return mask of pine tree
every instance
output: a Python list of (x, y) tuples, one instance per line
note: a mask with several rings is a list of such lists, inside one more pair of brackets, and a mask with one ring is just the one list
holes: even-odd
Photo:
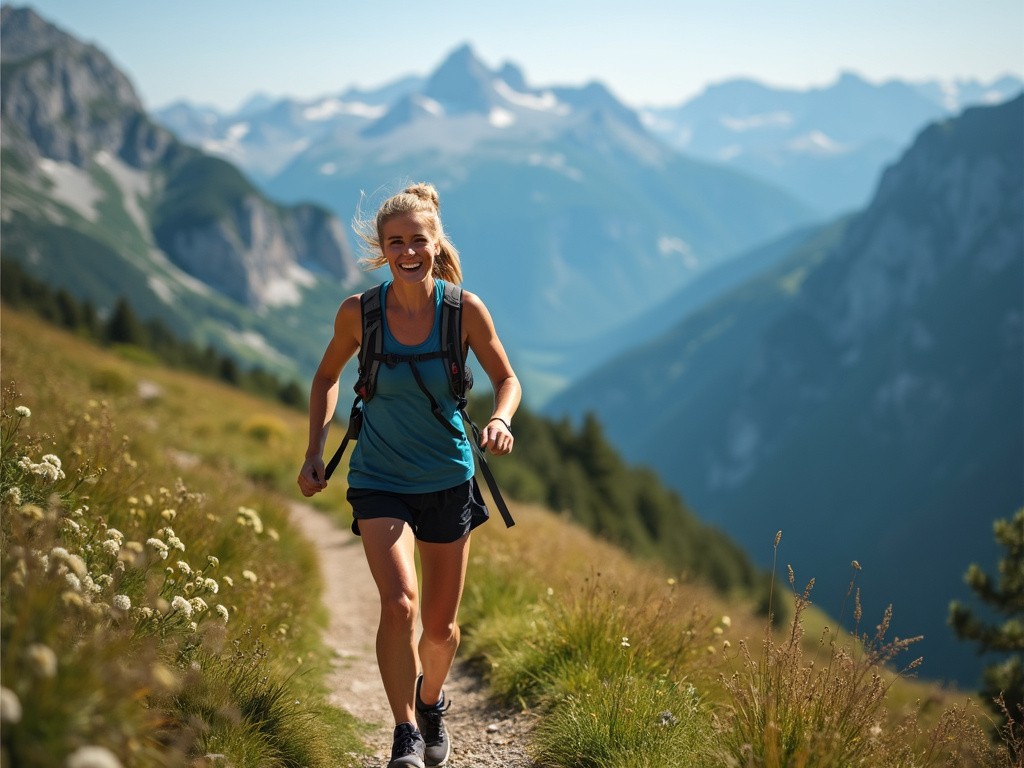
[[(996, 542), (1006, 550), (998, 565), (998, 582), (989, 576), (976, 564), (971, 565), (965, 575), (965, 581), (980, 600), (1004, 618), (1001, 624), (991, 623), (981, 618), (969, 608), (958, 602), (953, 602), (950, 607), (949, 622), (960, 639), (976, 643), (979, 653), (1001, 653), (1005, 659), (984, 669), (982, 693), (988, 700), (994, 701), (1000, 694), (1005, 702), (1005, 713), (1020, 723), (1024, 717), (1024, 588), (1024, 507), (1014, 515), (1013, 520), (999, 519), (993, 525)], [(993, 709), (999, 714), (1004, 714), (1000, 706), (993, 704)]]
[(112, 315), (106, 327), (106, 337), (109, 342), (145, 346), (146, 341), (144, 329), (128, 302), (122, 298), (118, 302)]

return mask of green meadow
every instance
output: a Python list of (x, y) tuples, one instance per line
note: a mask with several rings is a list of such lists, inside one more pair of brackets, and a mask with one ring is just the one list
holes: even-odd
[[(0, 589), (2, 762), (5, 766), (355, 766), (366, 751), (357, 721), (326, 703), (325, 675), (331, 660), (320, 639), (325, 620), (314, 550), (288, 523), (287, 505), (301, 498), (293, 484), (307, 438), (305, 413), (210, 380), (163, 367), (135, 348), (106, 349), (6, 307), (2, 327)], [(487, 525), (477, 533), (463, 608), (463, 650), (497, 699), (538, 715), (530, 751), (539, 766), (621, 768), (673, 766), (1009, 766), (1020, 751), (1019, 733), (999, 732), (978, 699), (914, 680), (914, 640), (890, 637), (888, 615), (862, 617), (853, 566), (845, 633), (812, 606), (813, 586), (793, 582), (785, 566), (785, 538), (773, 542), (780, 556), (768, 616), (755, 598), (717, 591), (706, 581), (630, 555), (540, 505), (512, 502), (516, 528)], [(344, 526), (343, 493), (336, 486), (313, 503)]]

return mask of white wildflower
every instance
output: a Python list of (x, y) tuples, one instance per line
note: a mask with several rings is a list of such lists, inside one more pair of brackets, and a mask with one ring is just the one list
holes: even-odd
[(186, 618), (190, 618), (192, 614), (193, 610), (192, 606), (187, 599), (181, 596), (175, 596), (171, 602), (171, 606), (172, 612), (180, 612), (186, 616)]
[[(94, 591), (99, 591), (111, 585), (113, 581), (113, 577), (108, 574), (101, 574), (95, 578), (95, 587)], [(89, 578), (87, 574), (87, 581)]]
[(189, 631), (194, 633), (198, 630), (198, 626), (197, 622), (193, 621), (189, 623)]
[(263, 532), (263, 523), (258, 513), (254, 510), (244, 506), (239, 506), (237, 516), (237, 522), (242, 525), (248, 526), (253, 528), (254, 532), (258, 534)]
[(122, 764), (115, 754), (104, 746), (82, 746), (69, 756), (65, 764), (65, 768), (122, 768)]
[(202, 613), (208, 610), (208, 605), (201, 597), (195, 597), (190, 600), (190, 604), (192, 608), (195, 613)]
[(233, 587), (234, 585), (234, 581), (231, 576), (224, 575), (221, 580), (226, 583), (229, 587)]
[(225, 623), (229, 621), (229, 611), (225, 606), (221, 604), (217, 604), (215, 607), (216, 613), (223, 619)]
[(146, 543), (149, 546), (156, 550), (162, 559), (167, 559), (169, 551), (168, 546), (162, 540), (155, 538), (149, 538)]
[(20, 488), (17, 486), (13, 486), (6, 492), (6, 497), (9, 503), (14, 506), (19, 506), (22, 502), (22, 497)]
[(243, 578), (253, 583), (257, 583), (258, 579), (256, 575), (253, 571), (246, 569), (241, 574)]
[(27, 407), (22, 405), (15, 408), (15, 412), (19, 417), (24, 418), (29, 418), (31, 415), (31, 410)]
[(721, 618), (720, 622), (722, 626), (727, 627), (725, 628), (731, 627), (731, 616), (726, 615)]
[(630, 646), (629, 638), (627, 636), (623, 636), (620, 643), (621, 647), (625, 648), (629, 648)]
[(176, 510), (172, 509), (165, 509), (161, 511), (161, 517), (166, 520), (171, 521), (176, 517)]
[(56, 676), (58, 664), (57, 656), (51, 648), (44, 644), (40, 643), (34, 643), (27, 648), (26, 653), (26, 659), (30, 668), (39, 676), (45, 678), (52, 678)]
[(118, 556), (120, 549), (120, 545), (118, 541), (113, 539), (108, 539), (103, 542), (101, 546), (104, 552), (111, 556)]
[(217, 581), (211, 578), (206, 578), (203, 582), (204, 588), (212, 594), (217, 594), (219, 590), (219, 585)]
[(219, 559), (215, 556), (209, 555), (207, 558), (209, 565), (213, 568), (218, 568), (220, 563)]
[(185, 551), (185, 546), (181, 540), (177, 536), (171, 535), (168, 537), (167, 544), (171, 547), (177, 549), (181, 551)]
[(113, 607), (119, 610), (126, 611), (131, 610), (131, 600), (127, 595), (121, 594), (113, 595), (112, 601)]
[(65, 578), (67, 582), (74, 590), (79, 592), (82, 591), (82, 584), (80, 580), (74, 573), (69, 572), (65, 574)]
[(19, 699), (15, 692), (5, 687), (0, 687), (0, 723), (11, 725), (20, 722), (22, 715), (22, 707)]
[(124, 534), (117, 529), (113, 528), (108, 528), (106, 532), (107, 539), (115, 540), (120, 543), (123, 543), (124, 539)]
[(188, 563), (184, 561), (178, 560), (177, 565), (178, 569), (186, 576), (192, 576), (192, 570)]

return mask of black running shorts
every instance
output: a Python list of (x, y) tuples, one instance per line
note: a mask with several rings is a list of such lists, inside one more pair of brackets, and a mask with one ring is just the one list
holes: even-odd
[(418, 540), (431, 543), (450, 543), (458, 540), (475, 528), (487, 521), (489, 514), (475, 481), (471, 478), (464, 483), (445, 490), (420, 494), (408, 494), (369, 489), (348, 488), (347, 497), (353, 508), (352, 532), (359, 536), (359, 519), (392, 518), (402, 520), (409, 524)]

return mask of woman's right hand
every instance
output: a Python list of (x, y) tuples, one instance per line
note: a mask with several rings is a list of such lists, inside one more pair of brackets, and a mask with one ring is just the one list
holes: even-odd
[(299, 473), (297, 480), (300, 489), (304, 496), (310, 497), (323, 490), (327, 487), (326, 474), (323, 462), (321, 456), (315, 456), (306, 459)]

